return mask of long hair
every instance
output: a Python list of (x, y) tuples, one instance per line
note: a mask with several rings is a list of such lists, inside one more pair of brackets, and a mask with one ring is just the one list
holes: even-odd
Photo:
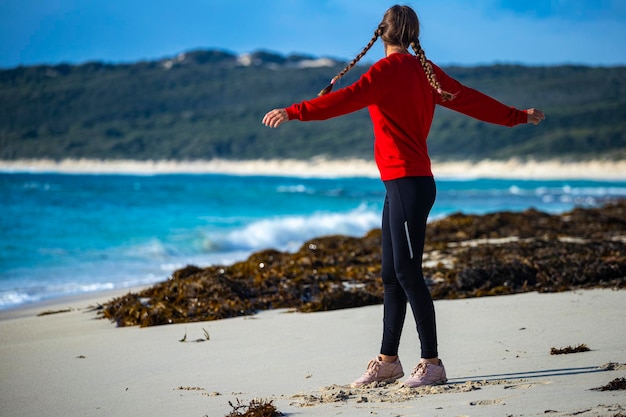
[(357, 56), (340, 72), (331, 80), (329, 85), (324, 88), (318, 95), (321, 96), (331, 92), (334, 84), (359, 62), (359, 61), (371, 48), (380, 36), (385, 44), (399, 46), (405, 49), (411, 47), (419, 60), (424, 70), (430, 85), (441, 96), (444, 101), (451, 100), (455, 97), (452, 94), (443, 90), (430, 63), (427, 59), (423, 50), (419, 42), (419, 20), (414, 10), (408, 6), (395, 5), (388, 9), (385, 13), (381, 22), (375, 31), (373, 36), (369, 42)]

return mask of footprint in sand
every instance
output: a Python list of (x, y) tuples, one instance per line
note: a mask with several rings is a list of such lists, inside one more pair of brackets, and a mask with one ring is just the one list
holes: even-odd
[(471, 401), (470, 404), (472, 406), (485, 406), (499, 404), (504, 404), (502, 399), (494, 399), (492, 400), (487, 400)]
[(538, 385), (545, 385), (551, 383), (549, 382), (537, 382), (535, 383), (525, 383), (505, 386), (504, 389), (530, 389)]

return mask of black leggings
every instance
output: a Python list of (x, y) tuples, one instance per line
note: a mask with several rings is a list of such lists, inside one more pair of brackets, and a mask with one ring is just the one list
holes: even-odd
[(434, 305), (428, 288), (425, 283), (422, 271), (422, 259), (427, 219), (435, 200), (436, 190), (434, 177), (407, 177), (384, 182), (386, 194), (382, 218), (382, 278), (384, 286), (384, 324), (381, 354), (392, 356), (397, 356), (408, 301), (411, 307), (416, 324), (421, 346), (421, 357), (426, 359), (438, 357)]

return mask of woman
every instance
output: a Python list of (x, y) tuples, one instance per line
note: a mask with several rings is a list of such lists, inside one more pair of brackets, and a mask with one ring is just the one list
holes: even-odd
[[(289, 120), (323, 120), (353, 112), (368, 106), (375, 137), (374, 151), (376, 163), (387, 192), (382, 215), (382, 277), (384, 288), (384, 310), (382, 343), (379, 356), (369, 362), (366, 372), (351, 384), (354, 388), (374, 382), (392, 382), (405, 375), (397, 354), (408, 300), (416, 323), (421, 346), (421, 359), (404, 384), (410, 388), (447, 382), (444, 366), (438, 357), (434, 305), (422, 273), (422, 259), (427, 218), (435, 199), (436, 189), (426, 142), (437, 104), (483, 121), (511, 127), (523, 123), (537, 124), (545, 118), (543, 112), (535, 109), (519, 110), (505, 105), (454, 80), (426, 58), (419, 41), (419, 19), (411, 7), (395, 5), (387, 11), (369, 43), (357, 57), (333, 79), (317, 98), (268, 112), (262, 120), (265, 125), (275, 128)], [(352, 85), (331, 93), (333, 85), (363, 57), (380, 36), (383, 42), (386, 56), (374, 64)], [(416, 55), (409, 52), (409, 46)]]

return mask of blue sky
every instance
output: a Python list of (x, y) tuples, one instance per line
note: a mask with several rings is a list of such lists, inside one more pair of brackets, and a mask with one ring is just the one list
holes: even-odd
[[(373, 0), (114, 0), (0, 0), (0, 68), (34, 64), (79, 63), (90, 61), (123, 62), (157, 59), (200, 48), (218, 48), (237, 53), (265, 50), (283, 54), (296, 53), (351, 59), (367, 43), (386, 9), (398, 1)], [(417, 10), (422, 25), (421, 40), (428, 57), (441, 65), (474, 65), (500, 63), (517, 63), (529, 65), (552, 65), (568, 63), (591, 65), (626, 65), (626, 0), (421, 0), (403, 2)], [(367, 60), (374, 61), (382, 56), (382, 44), (378, 43), (367, 56)]]

